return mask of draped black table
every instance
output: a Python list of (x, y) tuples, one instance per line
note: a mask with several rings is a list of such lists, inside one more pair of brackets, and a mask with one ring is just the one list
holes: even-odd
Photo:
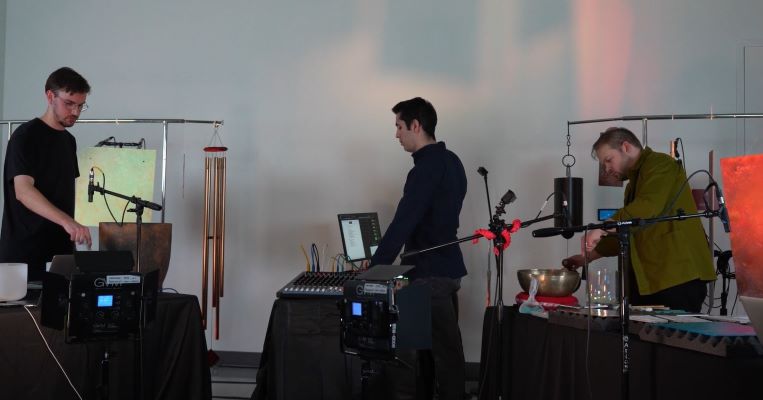
[[(211, 378), (207, 360), (206, 340), (202, 328), (198, 303), (195, 296), (163, 293), (159, 296), (156, 318), (144, 331), (143, 351), (144, 385), (145, 399), (211, 399)], [(46, 348), (29, 315), (23, 307), (1, 307), (0, 312), (0, 399), (66, 399), (78, 399)], [(65, 344), (63, 331), (41, 327), (42, 332), (76, 388), (85, 399), (98, 399), (97, 387), (101, 381), (100, 362), (107, 342), (92, 342), (85, 344)], [(130, 400), (135, 399), (139, 381), (135, 362), (136, 346), (134, 341), (119, 341), (108, 344), (113, 357), (110, 361), (109, 372), (110, 399), (121, 399)], [(39, 325), (40, 309), (32, 306), (30, 310)]]
[(359, 390), (359, 383), (354, 385), (355, 380), (359, 381), (359, 363), (355, 357), (347, 356), (341, 352), (339, 339), (340, 317), (336, 299), (279, 299), (274, 302), (270, 317), (257, 378), (257, 385), (251, 399), (260, 400), (348, 400), (353, 398), (353, 391)]
[[(518, 313), (516, 307), (506, 307), (503, 316), (502, 399), (620, 399), (621, 357), (621, 335), (616, 332), (592, 330), (588, 342), (586, 329), (550, 323), (545, 319)], [(757, 356), (723, 357), (640, 340), (638, 335), (630, 335), (630, 397), (634, 399), (708, 399), (731, 398), (738, 399), (761, 398), (760, 380), (763, 375), (763, 357)], [(481, 399), (498, 399), (498, 378), (492, 373), (497, 367), (498, 358), (488, 350), (488, 342), (492, 347), (498, 338), (488, 336), (494, 316), (492, 307), (485, 312), (482, 360)]]

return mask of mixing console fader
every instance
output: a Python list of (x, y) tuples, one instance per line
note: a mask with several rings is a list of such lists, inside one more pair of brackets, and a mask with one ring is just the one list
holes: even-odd
[(354, 279), (359, 273), (359, 271), (346, 271), (344, 272), (302, 272), (280, 290), (276, 293), (279, 298), (335, 298), (340, 299), (343, 295), (343, 288), (346, 281)]

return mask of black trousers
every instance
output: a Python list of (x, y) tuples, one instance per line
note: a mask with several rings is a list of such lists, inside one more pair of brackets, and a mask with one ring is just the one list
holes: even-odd
[(431, 400), (436, 392), (439, 400), (463, 400), (465, 390), (465, 361), (461, 335), (458, 323), (458, 302), (457, 293), (460, 288), (460, 279), (454, 279), (441, 277), (419, 278), (410, 284), (415, 285), (427, 284), (431, 286), (432, 350), (399, 351), (398, 355), (408, 366), (386, 367), (386, 385), (389, 390), (387, 398), (402, 399)]
[(649, 295), (640, 295), (638, 289), (634, 273), (631, 268), (630, 272), (629, 293), (632, 305), (664, 305), (674, 309), (683, 310), (694, 313), (701, 312), (702, 305), (707, 293), (707, 283), (698, 279), (686, 282)]

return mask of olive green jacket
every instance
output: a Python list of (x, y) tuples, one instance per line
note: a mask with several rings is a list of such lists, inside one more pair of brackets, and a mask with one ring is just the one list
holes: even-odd
[[(647, 295), (696, 279), (711, 281), (716, 278), (712, 262), (712, 257), (700, 218), (692, 218), (681, 221), (672, 221), (655, 223), (651, 225), (631, 228), (630, 242), (631, 252), (631, 263), (637, 282), (640, 294)], [(612, 220), (627, 220), (635, 218), (650, 218), (675, 215), (680, 208), (687, 214), (697, 212), (689, 184), (683, 185), (687, 178), (685, 170), (669, 156), (646, 147), (641, 153), (633, 169), (628, 175), (628, 183), (625, 189), (624, 206), (613, 215)], [(601, 240), (595, 250), (603, 256), (616, 256), (619, 252), (619, 245), (616, 236), (607, 236)], [(680, 189), (681, 193), (671, 209), (667, 209)]]

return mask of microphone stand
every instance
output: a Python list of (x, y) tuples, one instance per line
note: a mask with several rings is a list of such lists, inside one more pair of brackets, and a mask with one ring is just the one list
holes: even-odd
[(141, 238), (142, 216), (145, 208), (149, 208), (156, 211), (161, 211), (162, 206), (152, 202), (144, 200), (135, 196), (128, 196), (102, 188), (97, 184), (95, 185), (90, 185), (89, 189), (102, 195), (108, 194), (112, 196), (120, 198), (129, 202), (136, 206), (132, 209), (128, 209), (127, 212), (134, 212), (136, 216), (136, 269), (139, 274), (141, 271), (141, 263), (140, 259), (141, 249)]
[[(103, 195), (107, 194), (128, 201), (136, 206), (132, 209), (127, 210), (136, 214), (136, 268), (138, 273), (141, 273), (141, 241), (142, 219), (143, 212), (146, 207), (159, 212), (163, 207), (155, 203), (147, 201), (135, 196), (129, 196), (108, 190), (97, 184), (90, 183), (88, 189), (93, 192), (97, 192)], [(138, 380), (139, 384), (138, 391), (140, 400), (145, 398), (145, 392), (143, 365), (143, 330), (145, 322), (144, 304), (146, 300), (141, 292), (141, 314), (139, 326), (138, 344)]]
[(520, 227), (524, 228), (538, 222), (540, 222), (551, 219), (555, 218), (562, 217), (566, 214), (563, 213), (554, 213), (556, 214), (551, 214), (541, 217), (526, 221), (521, 222)]
[[(489, 231), (495, 236), (493, 240), (493, 245), (495, 249), (497, 280), (498, 287), (495, 302), (497, 310), (497, 335), (498, 339), (497, 344), (497, 370), (495, 374), (500, 397), (503, 392), (502, 366), (503, 362), (502, 345), (502, 319), (503, 297), (503, 277), (502, 273), (503, 267), (503, 247), (505, 240), (501, 233), (506, 229), (506, 224), (500, 217), (505, 211), (505, 203), (513, 201), (515, 197), (511, 198), (506, 194), (496, 207), (495, 214), (491, 216), (489, 227)], [(466, 241), (480, 238), (484, 236), (483, 234), (475, 234), (473, 235), (423, 249), (404, 252), (400, 255), (401, 261), (406, 258), (437, 249)], [(480, 382), (481, 386), (486, 382)]]
[(728, 295), (728, 290), (727, 288), (729, 279), (735, 279), (735, 274), (729, 271), (729, 261), (732, 257), (732, 250), (727, 250), (725, 251), (715, 251), (714, 253), (717, 257), (717, 261), (716, 263), (717, 269), (722, 278), (721, 306), (719, 315), (724, 316), (728, 315), (727, 305)]
[[(500, 398), (504, 392), (503, 383), (503, 327), (502, 327), (503, 315), (503, 259), (505, 239), (501, 233), (507, 228), (505, 222), (501, 219), (501, 215), (505, 214), (505, 203), (503, 199), (496, 207), (495, 214), (491, 216), (491, 220), (489, 226), (489, 231), (494, 234), (493, 245), (495, 249), (497, 280), (498, 287), (495, 301), (497, 329), (497, 349), (494, 353), (490, 351), (488, 357), (493, 354), (497, 354), (497, 372), (493, 375), (497, 385)], [(423, 249), (404, 252), (400, 255), (401, 261), (406, 258), (459, 243), (484, 237), (481, 233), (469, 236)], [(559, 216), (562, 214), (551, 214), (546, 216), (523, 222), (519, 225), (522, 229), (535, 223), (551, 219)], [(486, 397), (489, 394), (481, 390), (480, 393), (484, 393)], [(480, 382), (481, 385), (487, 382)], [(484, 398), (480, 395), (480, 399)]]
[(638, 218), (620, 221), (608, 221), (598, 224), (592, 224), (562, 228), (546, 228), (533, 231), (533, 237), (543, 237), (554, 236), (558, 234), (573, 233), (597, 229), (610, 230), (615, 229), (619, 244), (618, 260), (620, 275), (620, 294), (621, 298), (620, 308), (622, 352), (621, 389), (621, 399), (625, 400), (629, 399), (630, 353), (629, 336), (629, 294), (630, 246), (630, 228), (634, 226), (640, 227), (666, 221), (681, 220), (699, 217), (711, 218), (720, 216), (720, 210), (707, 211), (690, 214), (686, 214), (679, 209), (677, 215), (644, 219)]

